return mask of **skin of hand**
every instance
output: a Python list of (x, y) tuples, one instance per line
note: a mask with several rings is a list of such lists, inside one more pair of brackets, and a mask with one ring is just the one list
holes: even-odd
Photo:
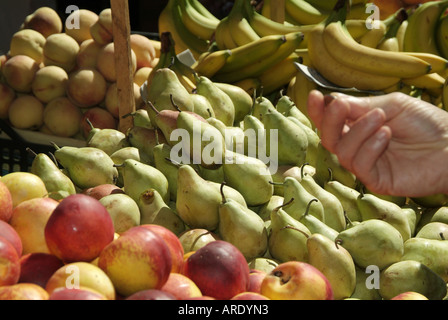
[(318, 130), (322, 145), (337, 156), (342, 166), (354, 173), (369, 190), (379, 193), (399, 196), (418, 197), (441, 193), (448, 194), (448, 112), (422, 100), (398, 92), (380, 96), (358, 97), (337, 93), (325, 97), (320, 91), (314, 90), (308, 96), (308, 114)]

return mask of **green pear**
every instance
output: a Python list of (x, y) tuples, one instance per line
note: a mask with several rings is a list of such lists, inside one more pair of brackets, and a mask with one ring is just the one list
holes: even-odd
[(309, 209), (313, 204), (319, 201), (316, 199), (312, 199), (309, 204), (305, 212), (298, 221), (305, 225), (309, 229), (312, 234), (320, 234), (328, 238), (333, 241), (338, 237), (339, 232), (335, 230), (314, 216), (308, 213)]
[(130, 145), (140, 150), (140, 154), (145, 154), (148, 159), (149, 157), (150, 163), (148, 164), (154, 164), (154, 159), (153, 150), (155, 146), (161, 143), (168, 143), (165, 138), (161, 130), (157, 128), (151, 129), (143, 127), (134, 126), (127, 131), (127, 138)]
[(417, 261), (425, 265), (445, 280), (445, 282), (448, 282), (448, 261), (446, 258), (448, 255), (448, 241), (444, 240), (431, 239), (419, 238), (415, 237), (407, 240), (404, 244), (404, 252), (401, 259), (402, 261), (409, 260)]
[[(159, 111), (164, 110), (174, 110), (173, 101), (181, 110), (188, 111), (194, 111), (194, 103), (189, 92), (182, 84), (179, 80), (175, 72), (168, 67), (164, 67), (155, 71), (151, 83), (147, 91), (147, 101), (151, 102)], [(155, 114), (149, 109), (147, 111), (152, 123), (154, 123)]]
[(408, 203), (403, 206), (401, 206), (402, 211), (404, 216), (407, 218), (410, 229), (411, 235), (411, 237), (414, 237), (416, 233), (417, 227), (421, 219), (422, 215), (423, 209), (417, 205), (412, 203)]
[(268, 247), (270, 255), (275, 259), (281, 262), (292, 261), (297, 261), (308, 262), (308, 258), (307, 239), (311, 234), (310, 230), (304, 225), (289, 215), (289, 214), (281, 208), (289, 203), (287, 203), (274, 209), (271, 214), (270, 234), (268, 240)]
[(123, 188), (124, 192), (137, 202), (140, 194), (149, 188), (154, 188), (159, 192), (165, 202), (168, 203), (170, 199), (169, 183), (165, 175), (153, 166), (133, 159), (127, 159), (120, 164), (114, 166), (122, 168), (123, 182)]
[(380, 293), (379, 295), (379, 291), (375, 286), (377, 280), (377, 284), (379, 287), (379, 279), (375, 280), (378, 277), (372, 277), (370, 273), (367, 272), (365, 268), (360, 268), (356, 265), (356, 284), (355, 289), (353, 293), (350, 298), (355, 299), (372, 301), (377, 300), (382, 300)]
[(352, 221), (362, 221), (362, 217), (358, 207), (357, 200), (360, 194), (357, 190), (347, 186), (338, 181), (330, 179), (324, 183), (324, 189), (331, 193), (338, 198), (342, 206), (347, 217)]
[(225, 181), (223, 166), (220, 167), (215, 169), (211, 169), (205, 168), (199, 165), (198, 164), (197, 169), (197, 170), (199, 174), (203, 179), (214, 182), (219, 183), (219, 184)]
[(387, 201), (392, 202), (396, 204), (401, 207), (405, 205), (407, 201), (407, 198), (405, 197), (400, 196), (396, 196), (380, 194), (379, 193), (370, 191), (369, 189), (364, 187), (364, 193), (372, 194), (379, 198)]
[(91, 147), (98, 148), (110, 155), (119, 149), (124, 147), (129, 146), (129, 144), (126, 138), (126, 134), (118, 130), (109, 128), (99, 129), (95, 128), (90, 131), (87, 139), (86, 146)]
[(264, 125), (266, 137), (266, 154), (271, 157), (276, 157), (278, 165), (287, 164), (301, 166), (305, 163), (308, 146), (308, 139), (306, 134), (301, 127), (274, 109), (270, 109), (266, 114), (262, 115), (261, 121)]
[(416, 203), (426, 208), (435, 208), (447, 205), (448, 203), (448, 195), (444, 194), (437, 194), (433, 195), (418, 197), (414, 197), (410, 198)]
[(170, 200), (176, 201), (177, 195), (177, 183), (178, 165), (169, 160), (171, 156), (171, 152), (172, 148), (167, 144), (159, 144), (155, 146), (153, 151), (154, 155), (154, 167), (164, 174), (168, 181), (169, 190), (170, 196)]
[(242, 154), (245, 154), (245, 143), (244, 145), (245, 135), (243, 129), (240, 127), (231, 127), (227, 126), (221, 121), (215, 118), (210, 117), (205, 120), (210, 124), (219, 130), (224, 138), (225, 138), (226, 150), (228, 150)]
[(107, 195), (99, 199), (100, 203), (106, 208), (112, 219), (114, 227), (116, 233), (120, 234), (133, 227), (140, 225), (140, 210), (136, 202), (132, 198), (127, 195), (123, 193), (116, 193)]
[(153, 123), (152, 123), (147, 110), (143, 107), (138, 109), (123, 116), (123, 118), (127, 118), (127, 117), (131, 116), (133, 121), (133, 126), (138, 126), (148, 128), (154, 128)]
[[(294, 199), (292, 203), (283, 208), (289, 215), (298, 220), (305, 213), (307, 208), (310, 201), (316, 198), (306, 190), (302, 184), (294, 178), (290, 177), (286, 177), (282, 185), (283, 186), (285, 203)], [(324, 218), (324, 209), (321, 202), (319, 201), (312, 205), (309, 209), (309, 214), (314, 216), (318, 219), (325, 223)]]
[(356, 287), (356, 269), (355, 264), (351, 255), (344, 247), (340, 246), (334, 241), (323, 235), (318, 233), (315, 233), (307, 238), (307, 244), (309, 263), (310, 264), (318, 269), (327, 278), (331, 285), (333, 291), (334, 299), (339, 300), (351, 297)]
[[(219, 206), (222, 201), (221, 191), (220, 190), (221, 184), (203, 179), (190, 165), (181, 165), (178, 169), (178, 174), (176, 208), (179, 215), (184, 222), (191, 228), (202, 228), (211, 231), (218, 229), (219, 219)], [(226, 185), (223, 190), (226, 199), (232, 199), (247, 207), (247, 205), (243, 196), (236, 190)]]
[(47, 154), (43, 153), (36, 153), (32, 152), (35, 156), (31, 163), (30, 172), (40, 177), (44, 183), (49, 197), (56, 200), (60, 200), (65, 197), (64, 195), (77, 194), (75, 186), (70, 178), (63, 173), (59, 168), (56, 162), (50, 158)]
[(178, 236), (185, 231), (185, 224), (172, 208), (167, 205), (158, 191), (154, 188), (150, 188), (141, 193), (137, 201), (141, 216), (140, 220), (140, 224), (154, 224), (162, 226), (171, 231)]
[(417, 238), (435, 239), (437, 240), (444, 239), (448, 239), (448, 224), (440, 222), (430, 222), (421, 228), (417, 234), (414, 236)]
[(197, 94), (204, 96), (208, 99), (213, 109), (216, 118), (222, 121), (225, 125), (229, 126), (233, 126), (235, 118), (235, 108), (232, 100), (228, 94), (221, 89), (212, 81), (208, 78), (204, 76), (196, 76), (196, 90)]
[(151, 102), (147, 102), (148, 110), (151, 109), (154, 114), (152, 122), (154, 127), (159, 129), (163, 134), (164, 139), (168, 142), (171, 146), (173, 143), (170, 138), (171, 138), (171, 134), (177, 127), (177, 118), (179, 114), (179, 111), (173, 110), (168, 109), (159, 111), (155, 107)]
[[(259, 119), (252, 115), (246, 115), (243, 120), (244, 132), (245, 135), (244, 140), (244, 154), (252, 157), (259, 158), (259, 154), (266, 155), (265, 136), (265, 129), (263, 123)], [(260, 147), (260, 152), (258, 151)]]
[(252, 108), (251, 115), (262, 121), (263, 118), (267, 113), (276, 111), (276, 109), (274, 105), (271, 100), (266, 97), (262, 95), (260, 95), (253, 100), (253, 104)]
[(440, 206), (442, 207), (432, 208), (424, 208), (424, 209), (421, 213), (421, 217), (417, 224), (416, 231), (417, 232), (425, 225), (431, 222), (440, 222), (447, 223), (448, 225), (448, 206)]
[(447, 287), (446, 283), (442, 278), (421, 262), (410, 260), (406, 260), (397, 262), (382, 270), (380, 276), (380, 285), (379, 292), (383, 299), (389, 300), (402, 293), (411, 291), (419, 293), (431, 300), (441, 300), (447, 295)]
[[(150, 158), (145, 153), (141, 152), (138, 148), (130, 146), (131, 147), (124, 147), (120, 149), (119, 149), (110, 155), (111, 158), (115, 165), (116, 164), (120, 164), (127, 159), (132, 159), (148, 164), (150, 164)], [(118, 173), (117, 185), (121, 186), (122, 188), (123, 184), (123, 180), (122, 169), (121, 167), (117, 167)]]
[(272, 175), (273, 180), (276, 184), (274, 184), (274, 194), (278, 195), (283, 196), (283, 188), (277, 184), (282, 184), (286, 177), (291, 177), (295, 179), (300, 182), (301, 178), (302, 170), (306, 174), (312, 176), (315, 174), (315, 168), (310, 165), (303, 166), (285, 165), (280, 165), (277, 169)]
[(192, 99), (194, 104), (194, 112), (199, 115), (205, 119), (210, 118), (215, 118), (216, 116), (212, 106), (209, 100), (204, 96), (200, 95), (196, 93), (190, 93)]
[(405, 241), (411, 237), (411, 229), (409, 225), (409, 221), (403, 213), (401, 207), (394, 203), (383, 199), (378, 197), (373, 194), (365, 193), (361, 192), (357, 200), (358, 207), (360, 211), (363, 222), (370, 219), (379, 219), (384, 221), (388, 223), (397, 229), (403, 237), (403, 241)]
[(308, 144), (305, 161), (310, 165), (314, 167), (316, 166), (317, 160), (317, 152), (318, 146), (320, 142), (320, 138), (317, 134), (317, 133), (307, 126), (295, 118), (288, 116), (287, 118), (298, 125), (298, 126), (302, 128), (302, 129), (306, 135), (307, 136)]
[(226, 159), (223, 165), (224, 176), (227, 184), (240, 192), (245, 199), (248, 206), (258, 206), (268, 202), (273, 194), (272, 178), (268, 168), (262, 161), (256, 158), (250, 157), (227, 150), (226, 153)]
[(230, 83), (214, 82), (215, 85), (229, 96), (233, 103), (235, 112), (234, 125), (239, 123), (243, 120), (246, 115), (250, 114), (252, 108), (253, 102), (252, 97), (245, 90), (238, 86)]
[[(226, 199), (224, 193), (222, 193), (222, 202), (219, 206), (219, 224), (218, 233), (223, 240), (233, 244), (237, 247), (248, 261), (257, 257), (261, 257), (266, 252), (268, 244), (268, 239), (267, 230), (263, 221), (260, 216), (245, 206), (231, 199)], [(224, 185), (223, 183), (221, 190)]]
[(284, 199), (282, 196), (274, 195), (273, 195), (268, 202), (259, 207), (258, 215), (265, 221), (270, 219), (271, 213), (276, 207), (280, 206), (284, 203)]
[(178, 152), (178, 145), (184, 152), (188, 153), (190, 160), (192, 160), (194, 164), (199, 164), (204, 167), (212, 169), (221, 166), (224, 161), (226, 146), (224, 137), (218, 129), (206, 121), (202, 121), (190, 113), (184, 112), (180, 112), (177, 118), (177, 127), (184, 130), (180, 136), (181, 140), (176, 146), (175, 152)]
[(324, 217), (323, 221), (326, 225), (339, 232), (346, 228), (346, 221), (344, 212), (344, 208), (338, 198), (331, 193), (326, 190), (316, 182), (314, 178), (303, 173), (300, 183), (313, 197), (317, 198), (322, 205), (324, 212)]
[(308, 117), (299, 110), (292, 99), (288, 96), (286, 95), (282, 95), (277, 101), (277, 102), (275, 106), (277, 110), (285, 116), (294, 118), (299, 121), (304, 125), (311, 129), (312, 129), (312, 125)]
[[(316, 169), (316, 173), (314, 177), (316, 181), (319, 185), (323, 186), (325, 182), (330, 180), (330, 179), (338, 181), (345, 185), (354, 189), (357, 187), (357, 180), (355, 175), (343, 167), (341, 165), (336, 155), (330, 152), (324, 147), (319, 143), (317, 150), (316, 160), (317, 159), (315, 167)], [(330, 176), (330, 171), (327, 169), (331, 169), (332, 178)]]
[(278, 266), (279, 262), (273, 259), (268, 258), (264, 257), (257, 257), (248, 262), (249, 268), (253, 270), (263, 271), (264, 272), (269, 273)]
[(94, 147), (75, 147), (67, 146), (59, 147), (54, 144), (56, 149), (54, 153), (56, 159), (62, 167), (66, 169), (70, 178), (75, 185), (81, 189), (85, 189), (102, 184), (116, 184), (118, 177), (118, 172), (112, 160), (108, 154), (102, 150)]
[(366, 268), (371, 265), (375, 265), (381, 270), (392, 264), (401, 260), (404, 250), (403, 238), (398, 230), (388, 223), (382, 220), (374, 219), (370, 219), (359, 223), (347, 229), (340, 232), (336, 240), (341, 245), (351, 253), (356, 265), (362, 268)]

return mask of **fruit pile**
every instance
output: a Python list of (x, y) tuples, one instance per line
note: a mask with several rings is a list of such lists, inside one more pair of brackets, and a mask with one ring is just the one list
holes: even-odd
[[(14, 128), (28, 130), (37, 130), (44, 133), (61, 137), (73, 137), (84, 141), (90, 129), (86, 119), (99, 128), (117, 128), (118, 121), (118, 94), (114, 62), (115, 52), (113, 38), (111, 9), (107, 8), (98, 14), (86, 9), (76, 10), (68, 16), (64, 23), (53, 8), (41, 7), (27, 17), (18, 31), (12, 36), (9, 52), (1, 56), (0, 89), (0, 118), (8, 122)], [(134, 77), (134, 93), (136, 108), (139, 109), (142, 103), (139, 88), (146, 79), (148, 73), (157, 62), (160, 42), (148, 38), (139, 34), (132, 34), (130, 38)]]
[[(325, 91), (296, 68), (295, 62), (313, 68), (337, 86), (363, 89), (353, 94), (364, 96), (366, 91), (405, 92), (443, 108), (448, 62), (443, 54), (422, 46), (415, 52), (402, 49), (409, 45), (423, 45), (420, 40), (435, 40), (439, 24), (426, 27), (432, 38), (414, 26), (426, 20), (430, 12), (442, 22), (448, 1), (432, 1), (411, 9), (399, 10), (370, 30), (366, 26), (366, 1), (354, 1), (347, 12), (347, 1), (286, 0), (284, 24), (270, 19), (271, 1), (265, 1), (258, 11), (249, 0), (236, 0), (228, 16), (219, 21), (197, 0), (169, 0), (159, 19), (160, 37), (157, 54), (153, 55), (140, 87), (142, 103), (132, 115), (134, 124), (126, 133), (111, 127), (103, 128), (86, 117), (85, 147), (60, 146), (53, 143), (54, 153), (36, 153), (29, 172), (11, 172), (0, 178), (0, 258), (0, 299), (31, 299), (248, 300), (332, 300), (446, 299), (448, 276), (448, 196), (440, 194), (420, 198), (394, 197), (371, 192), (321, 144), (319, 134), (306, 112), (307, 95), (313, 89)], [(184, 63), (180, 54), (189, 49), (196, 60), (191, 65)], [(89, 30), (95, 44), (93, 24)], [(66, 99), (73, 100), (69, 90)]]

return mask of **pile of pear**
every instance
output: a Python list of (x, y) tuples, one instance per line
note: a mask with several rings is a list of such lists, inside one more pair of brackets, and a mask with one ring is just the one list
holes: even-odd
[[(16, 129), (36, 131), (60, 137), (86, 140), (89, 129), (84, 119), (88, 118), (100, 128), (117, 128), (119, 123), (118, 92), (116, 81), (115, 60), (116, 53), (114, 42), (111, 8), (107, 8), (98, 13), (85, 9), (76, 10), (63, 17), (50, 7), (40, 7), (26, 17), (19, 29), (12, 35), (8, 52), (0, 56), (0, 118)], [(130, 34), (130, 40), (135, 104), (137, 109), (141, 107), (140, 87), (152, 69), (157, 64), (160, 51), (160, 42), (139, 34)]]
[[(134, 126), (125, 133), (112, 129), (91, 128), (86, 147), (55, 146), (54, 157), (36, 155), (31, 171), (45, 180), (50, 197), (60, 198), (103, 185), (113, 185), (123, 191), (112, 196), (123, 200), (120, 214), (107, 202), (118, 235), (134, 225), (153, 223), (164, 226), (179, 236), (193, 229), (205, 230), (215, 238), (233, 243), (243, 254), (251, 267), (269, 270), (280, 263), (293, 260), (307, 262), (319, 269), (330, 281), (336, 299), (387, 300), (403, 292), (414, 291), (434, 300), (445, 299), (447, 292), (448, 270), (448, 206), (446, 196), (438, 195), (422, 198), (394, 197), (372, 193), (363, 186), (354, 175), (339, 164), (337, 157), (321, 146), (319, 134), (312, 123), (288, 95), (281, 95), (275, 99), (269, 99), (261, 94), (251, 96), (243, 90), (234, 87), (222, 86), (205, 77), (198, 77), (196, 93), (188, 92), (170, 68), (160, 68), (155, 73), (147, 94), (144, 107), (132, 114)], [(191, 137), (211, 129), (223, 141), (223, 158), (213, 163), (191, 161), (194, 150), (183, 150), (186, 162), (173, 160), (171, 151), (180, 142), (171, 137), (175, 129), (184, 129)], [(271, 129), (277, 129), (277, 158), (264, 161), (262, 156), (275, 155), (270, 149)], [(247, 128), (260, 132), (256, 143), (243, 135)], [(234, 139), (225, 140), (226, 129), (232, 131)], [(200, 145), (201, 152), (208, 147), (205, 143)]]

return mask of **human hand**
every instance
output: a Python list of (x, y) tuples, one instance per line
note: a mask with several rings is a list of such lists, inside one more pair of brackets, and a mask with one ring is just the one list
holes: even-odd
[(355, 97), (338, 93), (332, 94), (333, 99), (328, 99), (321, 92), (314, 90), (308, 96), (308, 114), (320, 133), (322, 145), (337, 156), (341, 165), (356, 175), (359, 180), (372, 192), (400, 196), (416, 197), (448, 192), (448, 112), (426, 102), (401, 93), (395, 93), (371, 97)]

